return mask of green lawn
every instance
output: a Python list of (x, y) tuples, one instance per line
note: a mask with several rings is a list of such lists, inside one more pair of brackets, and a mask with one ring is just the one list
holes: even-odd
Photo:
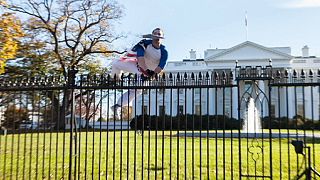
[[(302, 155), (297, 156), (291, 143), (291, 139), (273, 139), (270, 143), (269, 139), (241, 139), (241, 150), (239, 150), (239, 139), (208, 138), (174, 137), (177, 132), (163, 131), (145, 131), (143, 137), (132, 131), (111, 131), (107, 132), (84, 132), (78, 133), (74, 139), (78, 139), (77, 144), (73, 139), (71, 175), (81, 179), (98, 179), (98, 177), (105, 179), (121, 179), (134, 179), (134, 176), (138, 179), (159, 179), (163, 178), (182, 179), (205, 179), (224, 179), (239, 179), (240, 166), (242, 175), (249, 175), (270, 176), (270, 163), (272, 163), (272, 179), (294, 179), (298, 171), (297, 166), (304, 168)], [(70, 170), (69, 166), (70, 162), (70, 133), (32, 133), (0, 136), (0, 179), (50, 179), (68, 178)], [(320, 140), (307, 139), (312, 148), (312, 158), (320, 159)], [(312, 161), (316, 168), (320, 171), (320, 161)], [(241, 151), (241, 163), (239, 163), (239, 151)], [(270, 154), (270, 144), (272, 148)]]

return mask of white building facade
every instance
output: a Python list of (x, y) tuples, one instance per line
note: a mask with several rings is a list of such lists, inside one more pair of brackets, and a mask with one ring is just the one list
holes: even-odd
[[(291, 55), (291, 47), (267, 47), (248, 41), (242, 43), (227, 49), (207, 49), (204, 53), (204, 59), (197, 59), (195, 50), (190, 50), (190, 59), (185, 59), (181, 61), (169, 61), (165, 69), (166, 74), (170, 73), (175, 74), (191, 73), (222, 72), (230, 73), (231, 71), (235, 76), (235, 69), (236, 63), (242, 67), (249, 66), (253, 67), (260, 66), (268, 66), (272, 62), (272, 69), (277, 70), (284, 70), (302, 72), (300, 71), (305, 70), (307, 74), (310, 69), (316, 74), (320, 66), (320, 58), (309, 55), (309, 48), (306, 46), (302, 47), (302, 56), (295, 56)], [(236, 118), (238, 117), (238, 90), (240, 90), (240, 97), (246, 87), (246, 81), (239, 82), (239, 88), (219, 89), (220, 88), (172, 89), (168, 89), (163, 92), (155, 92), (155, 90), (151, 90), (144, 96), (137, 99), (136, 105), (144, 108), (136, 108), (136, 114), (143, 114), (158, 115), (162, 113), (169, 115), (175, 116), (179, 113), (188, 114), (201, 114), (220, 115), (224, 114)], [(287, 116), (291, 118), (298, 114), (311, 119), (319, 119), (319, 106), (319, 87), (313, 87), (297, 88), (289, 87), (287, 88), (280, 88), (272, 92), (271, 105), (273, 114), (280, 117)], [(268, 95), (268, 88), (267, 81), (258, 81), (259, 88)], [(260, 116), (268, 116), (268, 102), (264, 100), (262, 108), (264, 113)], [(237, 83), (234, 76), (234, 84)]]

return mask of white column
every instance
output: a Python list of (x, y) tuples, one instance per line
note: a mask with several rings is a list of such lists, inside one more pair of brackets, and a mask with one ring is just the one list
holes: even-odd
[(238, 94), (238, 88), (236, 87), (234, 88), (232, 88), (232, 114), (233, 118), (239, 119), (238, 118), (238, 97), (239, 99)]

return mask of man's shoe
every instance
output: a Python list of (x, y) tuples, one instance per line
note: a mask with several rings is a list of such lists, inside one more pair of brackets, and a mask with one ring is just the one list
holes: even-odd
[(111, 107), (112, 112), (113, 110), (115, 120), (120, 120), (121, 110), (121, 106), (117, 104), (116, 104), (112, 106)]

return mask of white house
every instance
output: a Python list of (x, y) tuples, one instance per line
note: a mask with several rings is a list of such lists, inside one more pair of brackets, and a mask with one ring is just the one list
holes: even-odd
[[(204, 59), (196, 59), (196, 52), (193, 50), (190, 51), (190, 59), (186, 59), (179, 61), (169, 61), (165, 69), (165, 73), (178, 73), (191, 72), (195, 73), (204, 72), (224, 71), (226, 72), (235, 71), (236, 61), (238, 61), (238, 65), (243, 67), (248, 66), (266, 66), (270, 64), (269, 60), (272, 60), (272, 68), (282, 70), (286, 69), (290, 71), (296, 69), (299, 73), (302, 69), (307, 70), (311, 69), (316, 73), (320, 65), (320, 58), (309, 55), (309, 50), (308, 46), (302, 47), (302, 56), (295, 56), (291, 55), (291, 47), (268, 47), (249, 41), (247, 41), (227, 49), (207, 49), (204, 53)], [(141, 97), (137, 99), (137, 107), (144, 107), (144, 112), (153, 115), (161, 113), (165, 113), (169, 115), (177, 115), (178, 111), (182, 113), (191, 114), (223, 114), (231, 115), (236, 118), (238, 113), (237, 109), (238, 103), (237, 88), (232, 88), (232, 94), (233, 98), (231, 98), (231, 90), (225, 92), (225, 100), (221, 99), (222, 94), (222, 90), (208, 89), (194, 89), (195, 92), (189, 89), (185, 90), (179, 89), (179, 94), (176, 89), (172, 90), (172, 94), (168, 89), (164, 94), (157, 93), (157, 98), (155, 92), (151, 91), (150, 95), (144, 97), (143, 103)], [(275, 115), (286, 116), (287, 112), (284, 110), (288, 104), (290, 118), (297, 114), (303, 114), (302, 110), (305, 110), (305, 115), (308, 119), (312, 117), (319, 118), (319, 88), (312, 90), (308, 87), (303, 90), (305, 95), (303, 98), (301, 94), (302, 88), (296, 88), (297, 101), (295, 98), (294, 89), (289, 87), (288, 97), (288, 103), (282, 98), (279, 111), (278, 99), (271, 99), (272, 105), (272, 110)], [(259, 81), (259, 86), (263, 91), (268, 92), (267, 82)], [(246, 82), (240, 83), (240, 91), (244, 90), (246, 86)], [(135, 114), (142, 114), (142, 108), (136, 108)], [(285, 93), (285, 89), (281, 89), (279, 96), (272, 96), (283, 98), (280, 94)], [(268, 107), (267, 102), (263, 102), (265, 110)], [(261, 116), (266, 116), (268, 111), (264, 110), (265, 113)], [(221, 106), (224, 102), (224, 112)], [(152, 103), (148, 103), (150, 98)], [(314, 111), (310, 110), (312, 106)], [(157, 103), (153, 103), (156, 99)], [(215, 107), (216, 101), (218, 105)], [(206, 109), (208, 105), (210, 108)], [(231, 112), (231, 106), (233, 107)]]

